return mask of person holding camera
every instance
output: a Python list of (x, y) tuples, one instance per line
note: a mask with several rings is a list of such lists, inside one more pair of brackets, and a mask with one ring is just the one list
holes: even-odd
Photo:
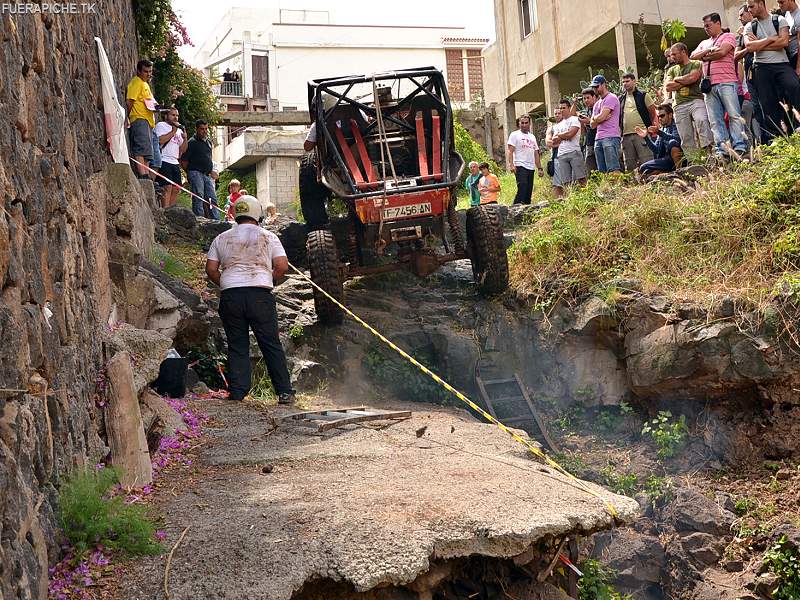
[(166, 186), (162, 198), (162, 208), (168, 208), (176, 203), (182, 179), (179, 161), (181, 155), (186, 151), (188, 144), (188, 139), (182, 126), (179, 122), (179, 111), (173, 107), (166, 112), (165, 119), (156, 125), (155, 130), (161, 150), (162, 164), (159, 172), (173, 184), (171, 185), (161, 180), (161, 184)]
[[(747, 153), (749, 146), (744, 127), (738, 95), (739, 81), (734, 55), (737, 44), (735, 36), (729, 32), (723, 31), (720, 14), (712, 13), (703, 17), (704, 29), (710, 37), (699, 44), (695, 51), (689, 57), (693, 60), (701, 60), (704, 64), (704, 76), (701, 82), (701, 90), (704, 94), (705, 102), (716, 148), (715, 153), (718, 159), (727, 159), (730, 145), (736, 154), (742, 157)], [(727, 112), (728, 118), (727, 126), (725, 116)]]

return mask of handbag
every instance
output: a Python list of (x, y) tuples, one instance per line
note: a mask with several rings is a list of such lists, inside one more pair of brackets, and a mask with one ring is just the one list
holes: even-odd
[(700, 91), (705, 94), (711, 93), (712, 88), (712, 84), (710, 76), (710, 60), (707, 64), (707, 73), (703, 77), (700, 82)]

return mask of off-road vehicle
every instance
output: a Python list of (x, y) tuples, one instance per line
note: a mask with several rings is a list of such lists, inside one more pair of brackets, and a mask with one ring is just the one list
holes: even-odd
[[(340, 302), (343, 298), (343, 282), (352, 277), (404, 269), (424, 278), (449, 261), (470, 258), (478, 288), (487, 295), (504, 291), (508, 282), (508, 265), (498, 207), (490, 204), (468, 209), (465, 234), (456, 210), (456, 195), (465, 162), (455, 150), (452, 106), (442, 73), (433, 66), (371, 75), (318, 79), (308, 83), (309, 110), (316, 130), (316, 148), (303, 156), (300, 169), (300, 195), (302, 208), (311, 229), (307, 241), (307, 255), (312, 280)], [(322, 323), (341, 323), (342, 312), (330, 299), (315, 289), (314, 298), (318, 317)], [(340, 227), (328, 226), (325, 205), (332, 197), (343, 200), (347, 217)]]

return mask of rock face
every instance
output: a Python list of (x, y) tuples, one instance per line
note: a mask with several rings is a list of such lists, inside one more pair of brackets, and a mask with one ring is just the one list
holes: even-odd
[(109, 172), (95, 36), (101, 37), (114, 70), (120, 98), (137, 59), (135, 28), (130, 1), (106, 0), (95, 15), (0, 15), (0, 104), (4, 118), (0, 122), (0, 285), (0, 389), (28, 390), (30, 377), (37, 372), (47, 383), (47, 393), (0, 391), (0, 598), (46, 598), (48, 554), (57, 540), (55, 529), (55, 485), (66, 472), (81, 464), (92, 464), (104, 449), (97, 432), (101, 416), (94, 407), (95, 380), (104, 357), (101, 330), (113, 314), (114, 297), (109, 266), (109, 247), (119, 241), (123, 246), (117, 254), (146, 253), (152, 241), (152, 226), (138, 209), (143, 203), (134, 187), (118, 185), (122, 170)]

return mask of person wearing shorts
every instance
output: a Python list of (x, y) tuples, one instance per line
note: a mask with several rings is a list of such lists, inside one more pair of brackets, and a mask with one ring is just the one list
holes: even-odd
[(153, 129), (155, 125), (155, 119), (156, 103), (149, 85), (153, 70), (153, 63), (148, 60), (140, 60), (137, 64), (137, 73), (128, 84), (126, 92), (127, 110), (127, 119), (129, 126), (129, 149), (135, 163), (138, 177), (148, 178), (148, 165), (154, 159), (153, 145)]
[(566, 186), (576, 183), (585, 186), (587, 174), (585, 162), (580, 144), (580, 138), (581, 124), (577, 116), (572, 114), (572, 103), (570, 99), (564, 97), (559, 104), (562, 119), (553, 125), (551, 137), (552, 143), (559, 150), (555, 162), (555, 173), (562, 189)]

